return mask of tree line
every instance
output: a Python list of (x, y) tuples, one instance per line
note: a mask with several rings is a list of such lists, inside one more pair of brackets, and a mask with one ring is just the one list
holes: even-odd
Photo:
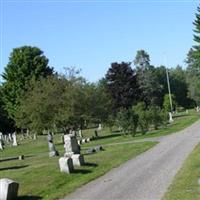
[(166, 120), (166, 113), (172, 110), (169, 103), (168, 89), (166, 77), (166, 69), (169, 73), (173, 104), (173, 109), (181, 110), (199, 105), (200, 101), (200, 8), (198, 8), (194, 24), (195, 30), (194, 40), (197, 44), (189, 50), (186, 60), (187, 68), (183, 69), (180, 65), (175, 68), (167, 68), (167, 66), (153, 66), (150, 61), (150, 55), (144, 50), (139, 50), (133, 60), (119, 63), (113, 62), (109, 68), (105, 76), (96, 83), (91, 83), (81, 76), (79, 72), (76, 68), (66, 68), (64, 74), (60, 74), (54, 71), (53, 67), (49, 66), (48, 58), (44, 54), (42, 50), (37, 47), (25, 46), (13, 49), (9, 57), (9, 61), (2, 74), (3, 80), (0, 86), (0, 131), (6, 132), (10, 132), (18, 128), (23, 129), (29, 129), (40, 134), (45, 129), (66, 131), (70, 127), (82, 128), (94, 123), (106, 123), (109, 127), (116, 123), (125, 131), (130, 131), (134, 133), (138, 127), (144, 134), (148, 129), (150, 124), (157, 128), (161, 124), (165, 124)]

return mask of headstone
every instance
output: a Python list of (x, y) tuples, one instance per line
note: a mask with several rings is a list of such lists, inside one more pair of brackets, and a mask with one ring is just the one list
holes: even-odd
[(68, 157), (62, 157), (59, 159), (59, 163), (60, 171), (63, 172), (68, 173), (68, 174), (72, 172), (73, 172), (74, 169), (73, 162), (72, 158)]
[(47, 137), (48, 141), (49, 151), (49, 157), (52, 157), (60, 155), (59, 154), (55, 147), (54, 143), (53, 142), (53, 137), (51, 132), (49, 132)]
[(80, 152), (80, 151), (77, 140), (75, 136), (71, 134), (66, 134), (68, 135), (64, 135), (64, 142), (65, 154), (63, 155), (68, 156), (69, 156), (69, 157), (73, 155), (74, 154), (79, 154)]
[(17, 196), (19, 185), (18, 183), (12, 180), (7, 178), (2, 178), (4, 179), (0, 179), (0, 200), (12, 200), (17, 199)]
[(98, 138), (98, 133), (96, 129), (94, 132), (96, 138)]
[(86, 142), (90, 142), (90, 138), (86, 138)]
[(20, 160), (24, 160), (24, 155), (21, 155), (17, 158)]
[(15, 146), (18, 146), (17, 142), (16, 133), (15, 131), (12, 135), (13, 140), (13, 144), (11, 145)]
[(64, 135), (61, 135), (61, 143), (64, 144)]
[(81, 142), (82, 144), (86, 143), (86, 139), (82, 139)]
[(102, 129), (102, 125), (100, 123), (98, 126), (98, 131), (101, 131)]
[(80, 128), (78, 132), (80, 138), (83, 138), (82, 131)]
[(80, 166), (84, 165), (84, 159), (83, 155), (77, 154), (73, 154), (75, 155), (71, 155), (73, 156), (71, 157), (73, 161), (73, 165), (76, 166)]
[(169, 123), (172, 123), (174, 121), (172, 117), (172, 113), (170, 111), (169, 114)]
[(95, 148), (89, 148), (86, 152), (87, 154), (91, 154), (96, 152)]
[(8, 135), (9, 142), (13, 141), (12, 140), (12, 136), (10, 132)]
[(190, 111), (186, 110), (186, 114), (189, 114), (189, 112)]
[(37, 139), (37, 135), (38, 134), (34, 133), (33, 138), (35, 141)]
[(98, 151), (103, 151), (104, 150), (102, 146), (96, 146), (95, 149), (98, 153)]
[(3, 150), (3, 144), (1, 138), (0, 141), (0, 150)]

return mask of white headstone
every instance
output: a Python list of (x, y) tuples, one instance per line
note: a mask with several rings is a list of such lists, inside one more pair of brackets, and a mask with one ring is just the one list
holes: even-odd
[(77, 154), (73, 154), (75, 155), (71, 155), (73, 156), (71, 157), (73, 161), (73, 165), (76, 166), (80, 166), (84, 165), (84, 159), (83, 155)]
[(102, 125), (100, 123), (98, 126), (98, 131), (101, 131), (102, 129)]
[(71, 173), (74, 169), (72, 158), (68, 157), (62, 157), (59, 159), (59, 163), (60, 171), (63, 172), (67, 173)]
[(13, 146), (18, 146), (17, 142), (16, 133), (15, 131), (12, 135), (13, 141)]
[(170, 111), (169, 114), (169, 123), (172, 123), (174, 121), (172, 117), (172, 113)]
[(38, 134), (34, 133), (33, 138), (35, 141), (37, 139), (37, 135)]
[(1, 138), (0, 141), (0, 150), (3, 150), (3, 144)]
[(79, 137), (82, 138), (83, 137), (82, 132), (82, 130), (80, 128), (78, 132), (79, 133)]
[(4, 178), (2, 179), (0, 179), (0, 200), (12, 200), (17, 199), (17, 196), (19, 185), (18, 183), (10, 179)]
[(9, 142), (13, 141), (12, 140), (12, 136), (10, 132), (8, 135)]

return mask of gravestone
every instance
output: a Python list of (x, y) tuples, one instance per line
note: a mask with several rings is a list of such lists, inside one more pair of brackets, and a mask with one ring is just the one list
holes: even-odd
[(34, 133), (33, 138), (35, 141), (37, 139), (37, 135), (38, 134)]
[(0, 150), (1, 150), (5, 149), (3, 147), (3, 143), (1, 139), (0, 140)]
[(69, 157), (73, 155), (74, 154), (79, 154), (80, 152), (80, 151), (76, 137), (72, 134), (66, 134), (68, 135), (64, 135), (64, 142), (65, 154), (63, 155), (68, 156), (69, 156)]
[(8, 139), (10, 143), (12, 140), (12, 136), (10, 132), (8, 135)]
[(73, 161), (73, 165), (76, 166), (80, 166), (84, 165), (84, 159), (83, 155), (77, 154), (73, 154), (75, 155), (71, 155), (73, 156), (71, 157)]
[(83, 138), (82, 131), (83, 130), (79, 129), (78, 134), (80, 138)]
[(54, 143), (53, 142), (53, 137), (51, 132), (49, 132), (47, 137), (48, 141), (49, 151), (49, 157), (52, 157), (60, 155), (59, 154), (55, 147)]
[(19, 185), (18, 183), (12, 180), (7, 178), (2, 178), (4, 179), (0, 179), (0, 200), (12, 200), (17, 199), (17, 196)]
[(175, 122), (174, 121), (172, 117), (172, 113), (170, 111), (169, 114), (169, 123)]
[(86, 138), (86, 142), (90, 142), (90, 138)]
[(16, 133), (15, 131), (12, 135), (13, 140), (13, 144), (11, 145), (15, 146), (18, 146), (17, 142)]
[(72, 158), (68, 157), (61, 157), (59, 160), (59, 165), (61, 173), (62, 172), (69, 173), (73, 172), (74, 168)]
[(100, 123), (98, 126), (98, 131), (101, 131), (102, 129), (102, 125)]

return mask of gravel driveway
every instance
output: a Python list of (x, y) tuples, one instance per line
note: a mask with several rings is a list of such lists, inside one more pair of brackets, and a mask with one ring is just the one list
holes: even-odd
[(173, 178), (178, 171), (189, 154), (200, 141), (200, 120), (191, 126), (177, 133), (167, 136), (161, 140), (159, 144), (154, 147), (146, 152), (127, 162), (119, 167), (112, 170), (103, 176), (93, 181), (78, 189), (73, 193), (66, 197), (65, 200), (73, 199), (82, 200), (123, 200), (127, 199), (134, 200), (160, 200), (163, 196), (171, 182), (172, 182)]

